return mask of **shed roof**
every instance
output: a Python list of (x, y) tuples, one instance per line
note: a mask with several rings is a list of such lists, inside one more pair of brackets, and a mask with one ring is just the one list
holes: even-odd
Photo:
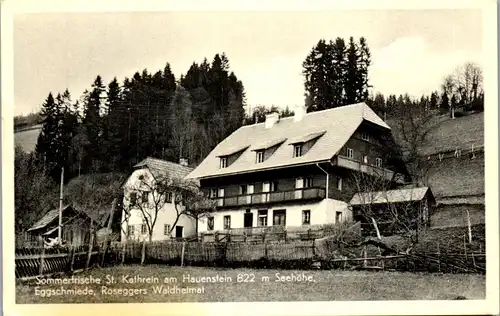
[(375, 204), (394, 203), (403, 202), (418, 201), (422, 200), (430, 189), (427, 187), (418, 187), (416, 188), (400, 189), (384, 191), (356, 193), (353, 197), (350, 202), (351, 205), (360, 205)]
[[(36, 222), (32, 225), (33, 226), (27, 230), (30, 231), (41, 229), (44, 228), (57, 218), (58, 218), (59, 214), (59, 209), (57, 208), (49, 211)], [(67, 205), (62, 208), (63, 215), (68, 209), (72, 208), (71, 205)]]

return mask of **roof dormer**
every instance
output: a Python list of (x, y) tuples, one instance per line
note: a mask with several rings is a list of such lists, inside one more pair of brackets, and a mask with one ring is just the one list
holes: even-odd
[(280, 139), (276, 139), (269, 141), (264, 142), (253, 146), (251, 150), (255, 152), (256, 156), (255, 162), (257, 163), (261, 163), (265, 161), (267, 159), (272, 156), (278, 147), (288, 139), (286, 138), (278, 138)]
[(237, 160), (242, 153), (250, 146), (247, 145), (245, 146), (235, 147), (228, 150), (217, 155), (217, 158), (219, 158), (219, 169), (223, 169), (228, 167)]
[(295, 158), (300, 157), (306, 154), (309, 149), (314, 145), (315, 141), (326, 133), (326, 131), (321, 131), (312, 133), (297, 137), (289, 142), (290, 145), (293, 145), (293, 157)]

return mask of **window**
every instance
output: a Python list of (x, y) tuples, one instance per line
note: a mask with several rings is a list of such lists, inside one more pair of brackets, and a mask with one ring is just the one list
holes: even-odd
[(262, 163), (264, 160), (264, 151), (257, 151), (256, 154), (256, 163)]
[(378, 167), (382, 167), (382, 159), (380, 158), (376, 158), (376, 166)]
[(302, 189), (304, 184), (304, 179), (301, 177), (295, 179), (295, 185), (294, 198), (297, 199), (301, 199), (303, 194), (302, 195), (303, 191)]
[(149, 192), (145, 191), (142, 192), (141, 200), (144, 204), (144, 202), (148, 202), (148, 200)]
[(214, 217), (208, 217), (207, 220), (207, 230), (209, 231), (214, 230)]
[(130, 192), (130, 204), (131, 206), (135, 206), (137, 203), (137, 194), (136, 192), (132, 192), (131, 194)]
[(217, 198), (218, 196), (217, 205), (219, 206), (223, 206), (224, 204), (224, 190), (225, 192), (224, 188), (220, 188), (218, 189)]
[(286, 224), (286, 210), (274, 210), (273, 213), (273, 225), (276, 226), (285, 226)]
[(170, 235), (170, 225), (168, 224), (164, 224), (164, 235), (166, 236)]
[(337, 223), (342, 221), (342, 212), (337, 211), (336, 213), (336, 217), (335, 222)]
[(367, 132), (363, 132), (361, 135), (361, 138), (366, 141), (369, 141), (369, 134)]
[(183, 226), (176, 226), (176, 236), (174, 237), (178, 238), (182, 238), (183, 236)]
[(147, 232), (147, 225), (145, 224), (141, 224), (141, 234), (146, 234)]
[(306, 177), (308, 178), (304, 178), (303, 188), (304, 186), (304, 188), (308, 188), (313, 187), (313, 178), (311, 177)]
[(221, 158), (220, 159), (220, 168), (226, 168), (228, 166), (227, 161), (227, 157), (223, 157)]
[(363, 162), (364, 164), (368, 164), (368, 156), (364, 155), (363, 158)]
[(167, 192), (166, 195), (166, 202), (168, 203), (172, 203), (173, 193), (171, 192)]
[(352, 159), (354, 158), (354, 151), (352, 149), (348, 148), (347, 149), (347, 158)]
[(258, 213), (258, 225), (261, 226), (267, 226), (268, 224), (268, 210), (259, 210)]
[(134, 235), (134, 226), (132, 225), (128, 225), (127, 230), (127, 236), (129, 237)]
[(213, 198), (217, 198), (218, 194), (218, 192), (217, 188), (212, 188), (214, 189), (211, 189), (210, 193), (210, 197)]
[(302, 156), (302, 145), (294, 145), (294, 157), (298, 157)]
[(338, 177), (337, 180), (337, 189), (340, 191), (342, 191), (342, 185), (343, 179), (340, 177)]
[(226, 217), (225, 215), (223, 219), (224, 221), (223, 226), (226, 230), (231, 228), (231, 219), (230, 215), (226, 215)]
[(302, 224), (305, 225), (309, 225), (310, 223), (310, 210), (303, 210), (302, 213)]
[(240, 185), (239, 192), (240, 195), (246, 195), (247, 193), (247, 185)]
[(272, 181), (270, 184), (270, 191), (273, 192), (277, 192), (278, 190), (278, 181)]

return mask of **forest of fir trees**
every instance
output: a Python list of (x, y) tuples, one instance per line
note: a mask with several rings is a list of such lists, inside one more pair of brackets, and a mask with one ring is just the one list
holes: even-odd
[(185, 158), (192, 164), (198, 163), (222, 140), (243, 124), (244, 116), (245, 95), (243, 84), (229, 68), (229, 61), (225, 54), (216, 54), (211, 63), (205, 59), (201, 64), (193, 63), (185, 74), (176, 80), (168, 63), (164, 68), (153, 74), (145, 70), (136, 73), (130, 78), (125, 78), (121, 83), (115, 78), (106, 85), (98, 75), (91, 86), (77, 101), (73, 102), (68, 91), (55, 96), (49, 94), (42, 106), (41, 117), (43, 126), (36, 147), (36, 160), (56, 180), (62, 166), (66, 168), (67, 178), (89, 173), (118, 172), (128, 171), (136, 163), (148, 156), (174, 161)]

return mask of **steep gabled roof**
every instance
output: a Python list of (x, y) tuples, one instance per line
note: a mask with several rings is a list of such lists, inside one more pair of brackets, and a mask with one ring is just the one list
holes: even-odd
[(155, 176), (159, 174), (168, 174), (168, 176), (173, 178), (182, 179), (187, 175), (193, 170), (192, 168), (168, 161), (150, 157), (146, 158), (134, 166), (135, 169), (140, 168), (147, 167), (152, 173)]
[[(186, 178), (200, 178), (227, 175), (317, 162), (330, 160), (346, 143), (363, 121), (368, 121), (385, 129), (390, 130), (389, 126), (364, 103), (359, 103), (332, 109), (308, 113), (298, 122), (294, 122), (294, 117), (281, 118), (272, 128), (265, 128), (265, 122), (241, 127), (217, 145), (196, 169), (189, 174)], [(247, 148), (253, 146), (260, 147), (270, 141), (286, 139), (282, 144), (278, 146), (275, 152), (262, 163), (255, 164), (255, 152)], [(303, 156), (293, 158), (293, 148), (289, 145), (298, 139), (302, 140), (311, 136), (317, 137), (316, 142)], [(219, 158), (223, 153), (234, 152), (234, 148), (244, 148), (242, 154), (231, 164), (225, 168), (219, 168)]]

